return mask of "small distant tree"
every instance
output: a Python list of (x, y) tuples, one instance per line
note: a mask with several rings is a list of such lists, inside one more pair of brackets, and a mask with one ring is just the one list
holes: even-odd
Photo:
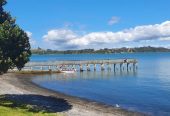
[(30, 47), (29, 39), (26, 33), (16, 24), (15, 23), (15, 19), (13, 19), (9, 13), (4, 11), (3, 6), (7, 3), (6, 0), (0, 0), (0, 74), (6, 73), (9, 70), (7, 69), (12, 69), (15, 67), (17, 67), (19, 71), (20, 70), (24, 67), (25, 63), (27, 63), (31, 54)]

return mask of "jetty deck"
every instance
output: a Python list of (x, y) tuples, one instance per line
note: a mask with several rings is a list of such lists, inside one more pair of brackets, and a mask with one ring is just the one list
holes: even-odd
[(30, 71), (35, 70), (47, 71), (51, 71), (51, 72), (59, 70), (61, 67), (62, 66), (66, 67), (67, 68), (72, 68), (76, 69), (80, 71), (84, 71), (85, 70), (89, 71), (93, 69), (95, 72), (96, 68), (96, 64), (101, 70), (105, 70), (106, 68), (110, 70), (114, 70), (115, 71), (118, 66), (120, 70), (125, 69), (129, 70), (130, 69), (134, 69), (134, 70), (138, 67), (135, 65), (139, 62), (135, 59), (104, 59), (102, 60), (73, 60), (67, 61), (69, 60), (59, 61), (53, 61), (37, 62), (28, 62), (23, 69), (24, 70)]

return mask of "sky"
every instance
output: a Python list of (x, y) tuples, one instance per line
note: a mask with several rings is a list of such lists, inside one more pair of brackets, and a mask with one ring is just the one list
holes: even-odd
[(92, 48), (96, 49), (109, 48), (132, 47), (150, 46), (161, 47), (166, 47), (170, 48), (170, 0), (8, 0), (8, 4), (5, 6), (5, 10), (10, 12), (12, 16), (16, 18), (16, 22), (21, 28), (25, 30), (30, 38), (31, 47), (34, 48), (40, 47), (46, 49), (68, 50), (69, 49), (85, 49)]

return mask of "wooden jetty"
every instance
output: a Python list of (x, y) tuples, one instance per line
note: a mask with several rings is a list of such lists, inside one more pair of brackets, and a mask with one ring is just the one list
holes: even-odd
[(88, 71), (93, 70), (95, 71), (97, 69), (97, 65), (101, 71), (108, 69), (106, 70), (111, 70), (115, 71), (119, 69), (120, 70), (124, 70), (126, 69), (127, 71), (132, 69), (134, 70), (138, 69), (137, 68), (136, 64), (139, 62), (135, 59), (106, 59), (102, 60), (80, 60), (62, 61), (55, 61), (37, 62), (28, 62), (22, 70), (25, 71), (36, 71), (34, 70), (43, 71), (47, 71), (54, 72), (58, 71), (61, 66), (65, 66), (67, 68), (72, 68), (76, 69), (80, 71), (84, 71), (84, 70)]

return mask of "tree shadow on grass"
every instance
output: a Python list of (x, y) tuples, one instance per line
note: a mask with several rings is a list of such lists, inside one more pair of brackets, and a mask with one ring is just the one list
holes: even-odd
[(52, 97), (50, 96), (46, 96), (30, 94), (29, 95), (25, 94), (21, 95), (15, 94), (7, 94), (5, 95), (1, 95), (0, 98), (0, 106), (2, 106), (12, 108), (17, 108), (24, 109), (30, 112), (38, 113), (39, 112), (50, 113), (54, 113), (59, 112), (66, 111), (72, 108), (72, 105), (67, 102), (66, 100), (59, 98)]

